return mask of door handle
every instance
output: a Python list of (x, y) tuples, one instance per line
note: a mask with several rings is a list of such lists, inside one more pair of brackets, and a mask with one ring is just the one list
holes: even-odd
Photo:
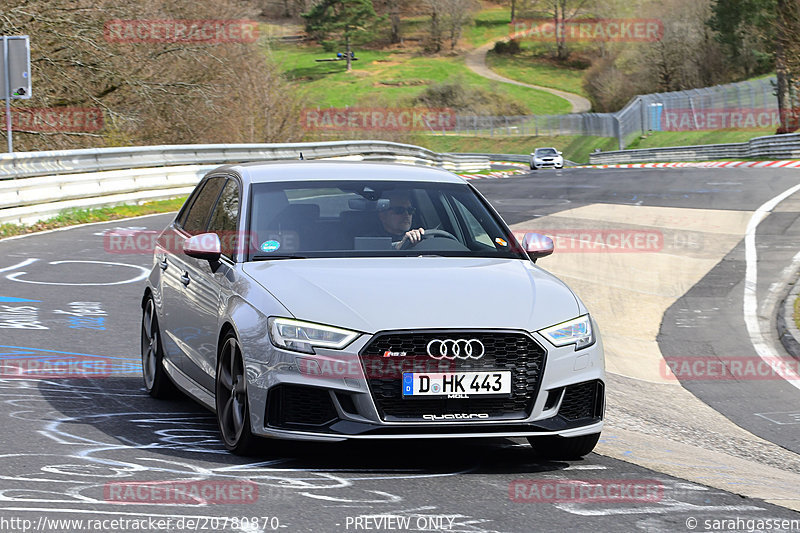
[(166, 270), (168, 267), (168, 265), (166, 257), (165, 257), (159, 261), (158, 262), (159, 266), (162, 270)]
[(183, 272), (183, 273), (180, 278), (181, 282), (186, 286), (190, 283), (190, 279), (188, 273), (189, 272)]

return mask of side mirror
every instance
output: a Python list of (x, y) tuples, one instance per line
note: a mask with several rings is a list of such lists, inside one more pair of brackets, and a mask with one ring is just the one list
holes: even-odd
[(218, 261), (221, 255), (221, 243), (219, 237), (216, 233), (205, 233), (196, 235), (186, 240), (183, 247), (183, 252), (190, 257), (211, 261)]
[(560, 151), (559, 151), (556, 153), (560, 156), (564, 154)]
[(552, 239), (548, 236), (536, 233), (526, 233), (523, 238), (522, 242), (522, 246), (528, 255), (534, 262), (538, 259), (552, 254), (554, 251), (554, 244)]

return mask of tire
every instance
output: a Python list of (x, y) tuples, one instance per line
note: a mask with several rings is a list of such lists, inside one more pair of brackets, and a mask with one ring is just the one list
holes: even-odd
[(163, 364), (163, 350), (155, 305), (152, 297), (148, 297), (143, 308), (141, 339), (141, 348), (144, 386), (151, 398), (166, 399), (175, 397), (178, 391), (167, 374)]
[(250, 418), (243, 358), (240, 346), (236, 337), (233, 333), (229, 333), (223, 341), (218, 358), (215, 390), (216, 416), (218, 425), (224, 445), (228, 450), (237, 455), (251, 455), (254, 451), (257, 438), (252, 434), (250, 422)]
[(532, 447), (535, 455), (542, 458), (551, 459), (578, 459), (592, 452), (596, 445), (601, 434), (599, 433), (575, 437), (563, 437), (555, 436), (533, 437), (528, 437), (528, 440)]

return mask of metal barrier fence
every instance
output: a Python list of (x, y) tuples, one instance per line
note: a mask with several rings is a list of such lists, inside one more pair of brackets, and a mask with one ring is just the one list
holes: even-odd
[(620, 149), (624, 149), (633, 137), (652, 131), (712, 130), (730, 128), (770, 128), (778, 125), (778, 110), (774, 87), (775, 77), (683, 91), (647, 94), (635, 97), (620, 111), (613, 113), (590, 113), (538, 116), (486, 116), (458, 115), (454, 128), (440, 132), (444, 134), (473, 135), (549, 136), (564, 135), (583, 135), (617, 138)]
[(221, 164), (253, 161), (296, 160), (301, 152), (306, 159), (332, 158), (392, 162), (439, 167), (458, 172), (471, 172), (489, 169), (489, 158), (479, 155), (440, 154), (417, 146), (380, 141), (342, 141), (344, 142), (245, 145), (186, 145), (28, 152), (0, 155), (0, 223), (30, 223), (55, 215), (65, 209), (96, 207), (172, 198), (188, 194), (205, 173)]
[(431, 165), (457, 171), (475, 171), (488, 169), (488, 159), (484, 158), (437, 153), (419, 146), (374, 140), (355, 140), (309, 143), (265, 144), (172, 145), (24, 152), (0, 155), (0, 180), (25, 177), (122, 169), (207, 164), (217, 165), (252, 161), (289, 160), (299, 159), (301, 152), (306, 159), (358, 156), (363, 159), (397, 161)]
[(561, 135), (588, 135), (606, 137), (617, 137), (617, 122), (611, 114), (593, 113), (582, 113), (581, 114), (547, 115), (501, 116), (457, 115), (454, 127), (443, 134), (468, 135), (556, 136)]
[(775, 159), (800, 159), (800, 134), (787, 134), (757, 137), (747, 142), (691, 146), (668, 147), (644, 149), (626, 150), (602, 152), (590, 154), (590, 164), (612, 164), (623, 163), (656, 162), (705, 161), (717, 159), (762, 159), (766, 160)]

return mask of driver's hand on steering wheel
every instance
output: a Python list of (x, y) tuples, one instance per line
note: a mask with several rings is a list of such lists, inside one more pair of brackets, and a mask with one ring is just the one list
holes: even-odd
[(417, 229), (413, 229), (408, 231), (404, 234), (403, 238), (398, 245), (398, 248), (402, 248), (408, 241), (411, 245), (415, 245), (421, 241), (424, 233), (424, 228), (419, 228)]

